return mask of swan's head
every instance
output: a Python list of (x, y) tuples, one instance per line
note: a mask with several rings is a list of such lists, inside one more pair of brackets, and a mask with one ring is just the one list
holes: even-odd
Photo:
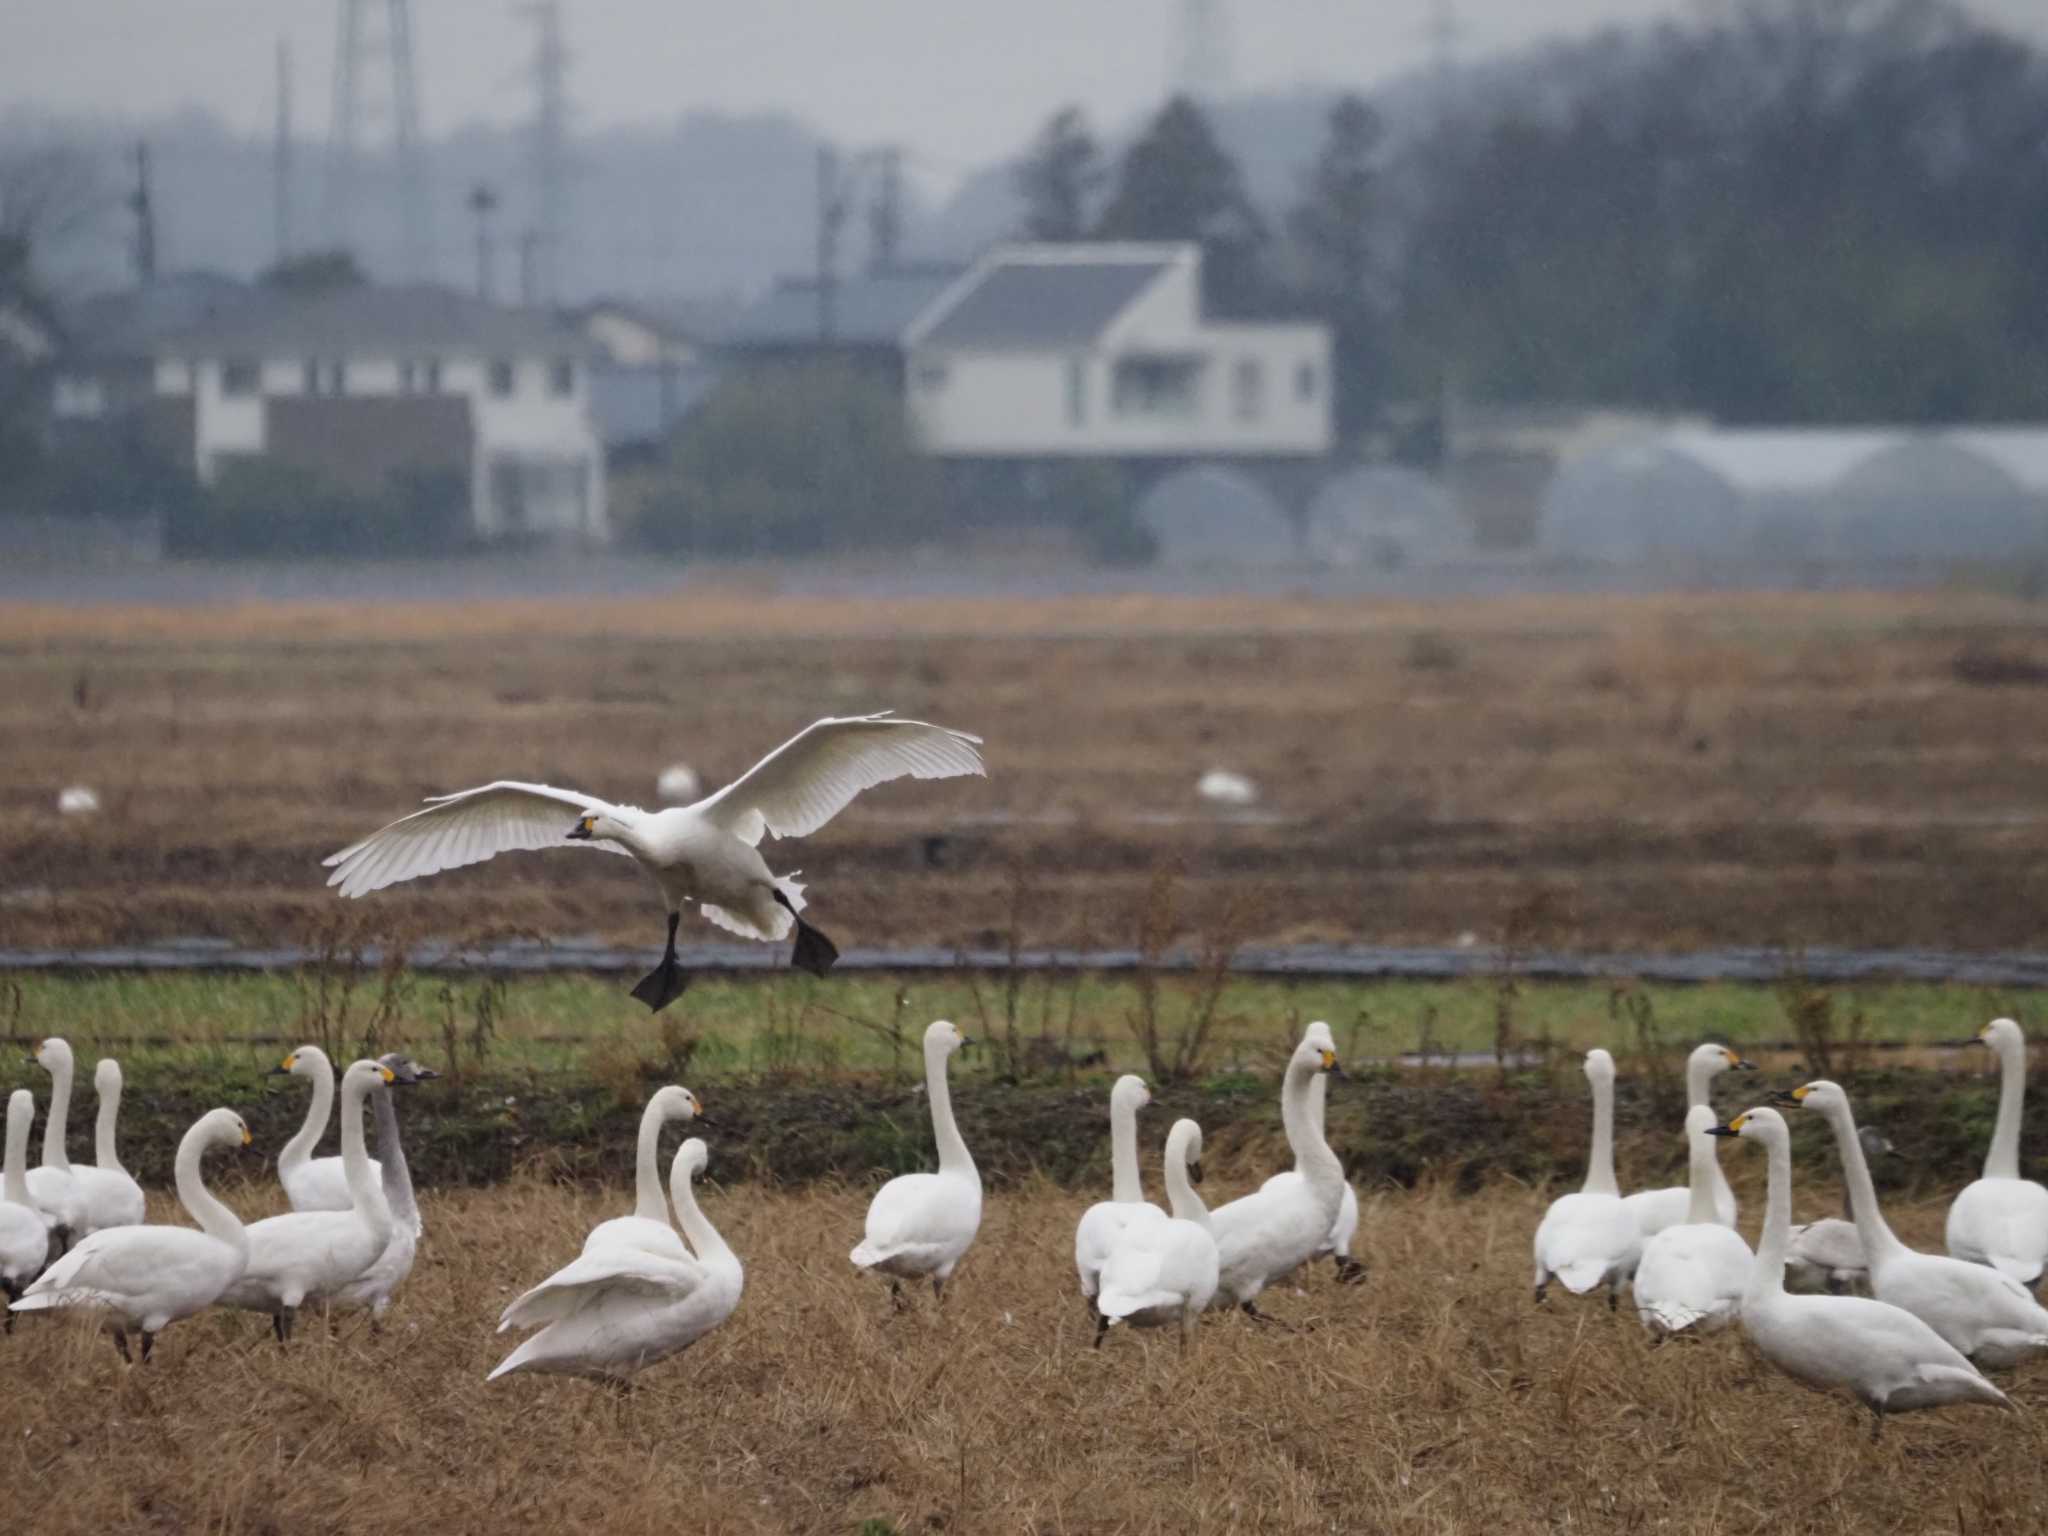
[(1849, 1112), (1849, 1102), (1845, 1091), (1832, 1081), (1816, 1080), (1789, 1091), (1772, 1095), (1772, 1102), (1785, 1107), (1795, 1107), (1816, 1110), (1825, 1115)]
[(29, 1059), (32, 1064), (39, 1065), (54, 1075), (60, 1071), (69, 1070), (73, 1064), (73, 1054), (67, 1042), (60, 1037), (48, 1037), (36, 1042), (31, 1048)]
[(1587, 1052), (1584, 1063), (1585, 1074), (1590, 1081), (1596, 1083), (1613, 1083), (1615, 1076), (1615, 1067), (1611, 1054), (1603, 1048), (1595, 1048)]
[(1734, 1117), (1727, 1125), (1718, 1125), (1709, 1129), (1708, 1135), (1741, 1137), (1779, 1145), (1789, 1144), (1789, 1132), (1783, 1117), (1773, 1108), (1765, 1106), (1751, 1109)]
[(1982, 1044), (1988, 1046), (2002, 1057), (2009, 1051), (2017, 1051), (2023, 1055), (2025, 1048), (2025, 1035), (2017, 1022), (2009, 1018), (1998, 1018), (1989, 1022), (1970, 1039), (1961, 1044)]
[(1148, 1106), (1152, 1100), (1149, 1089), (1143, 1078), (1135, 1074), (1126, 1074), (1119, 1077), (1112, 1088), (1112, 1107), (1127, 1109), (1134, 1112)]
[(342, 1084), (344, 1088), (356, 1083), (366, 1089), (373, 1086), (389, 1086), (396, 1081), (395, 1073), (381, 1062), (367, 1058), (354, 1061), (343, 1074)]
[(952, 1021), (940, 1019), (929, 1025), (924, 1036), (924, 1042), (927, 1049), (936, 1047), (948, 1054), (971, 1042)]
[(1726, 1070), (1757, 1071), (1755, 1063), (1743, 1058), (1734, 1048), (1716, 1043), (1705, 1043), (1695, 1048), (1690, 1059), (1705, 1069), (1711, 1076)]
[(19, 1122), (24, 1131), (34, 1116), (34, 1098), (30, 1089), (14, 1089), (9, 1098), (6, 1123), (8, 1133), (11, 1137)]
[(1318, 1020), (1310, 1023), (1306, 1026), (1303, 1037), (1304, 1042), (1335, 1050), (1334, 1037), (1330, 1026), (1327, 1022)]
[(704, 1119), (701, 1104), (694, 1093), (685, 1087), (671, 1085), (658, 1090), (650, 1101), (649, 1109), (662, 1120), (691, 1121)]
[(402, 1053), (393, 1051), (377, 1059), (393, 1072), (394, 1086), (408, 1086), (439, 1077), (439, 1072), (421, 1065)]
[(1187, 1169), (1190, 1182), (1196, 1184), (1202, 1183), (1203, 1174), (1200, 1160), (1203, 1148), (1203, 1137), (1199, 1124), (1192, 1119), (1184, 1118), (1175, 1122), (1169, 1134), (1166, 1148), (1170, 1159), (1177, 1158)]
[(708, 1164), (708, 1146), (702, 1138), (692, 1137), (685, 1140), (679, 1148), (672, 1162), (671, 1186), (685, 1185)]
[(96, 1092), (101, 1098), (120, 1094), (123, 1084), (122, 1071), (114, 1058), (102, 1058), (95, 1064), (94, 1083)]
[(621, 841), (626, 838), (628, 830), (624, 823), (607, 811), (589, 811), (580, 816), (564, 835), (570, 840), (604, 840)]
[(199, 1124), (210, 1144), (237, 1147), (248, 1147), (253, 1139), (243, 1118), (234, 1111), (224, 1108), (216, 1108), (205, 1115)]
[(270, 1075), (292, 1075), (310, 1078), (332, 1077), (332, 1069), (325, 1052), (316, 1045), (307, 1044), (301, 1046), (288, 1055), (271, 1071)]

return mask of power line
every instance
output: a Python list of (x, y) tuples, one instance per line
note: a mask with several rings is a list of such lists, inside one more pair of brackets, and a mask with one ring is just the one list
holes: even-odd
[(365, 94), (377, 51), (383, 54), (388, 95), (377, 104), (387, 109), (398, 187), (399, 242), (403, 268), (412, 278), (430, 277), (432, 261), (431, 211), (428, 203), (410, 19), (410, 0), (384, 0), (382, 36), (371, 37), (365, 16), (374, 0), (339, 0), (333, 103), (325, 182), (326, 238), (339, 249), (359, 250), (362, 232), (359, 226), (365, 118), (370, 110)]

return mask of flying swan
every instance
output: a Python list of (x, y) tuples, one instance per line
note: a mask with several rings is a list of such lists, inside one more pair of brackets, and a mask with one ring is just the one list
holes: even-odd
[(1782, 1116), (1768, 1107), (1750, 1110), (1707, 1134), (1755, 1140), (1765, 1147), (1768, 1163), (1767, 1209), (1763, 1232), (1739, 1311), (1743, 1328), (1762, 1354), (1787, 1375), (1818, 1391), (1846, 1390), (1873, 1412), (1873, 1441), (1880, 1436), (1886, 1414), (1974, 1401), (2009, 1408), (2006, 1397), (1932, 1328), (1911, 1313), (1881, 1301), (1855, 1297), (1793, 1295), (1784, 1291), (1783, 1278), (1791, 1208), (1791, 1163), (1789, 1130)]
[(669, 914), (662, 962), (632, 988), (632, 995), (656, 1012), (682, 993), (690, 980), (677, 963), (676, 934), (683, 906), (695, 901), (706, 920), (741, 936), (774, 943), (796, 932), (793, 966), (823, 976), (838, 957), (836, 945), (801, 917), (804, 888), (790, 875), (774, 876), (757, 848), (763, 837), (796, 838), (820, 829), (865, 788), (906, 776), (922, 779), (985, 775), (977, 736), (884, 713), (858, 717), (820, 719), (767, 756), (734, 783), (692, 805), (648, 812), (572, 790), (506, 780), (428, 800), (427, 808), (400, 819), (324, 860), (341, 895), (354, 898), (399, 882), (487, 860), (504, 851), (551, 849), (575, 842), (631, 856), (652, 876)]

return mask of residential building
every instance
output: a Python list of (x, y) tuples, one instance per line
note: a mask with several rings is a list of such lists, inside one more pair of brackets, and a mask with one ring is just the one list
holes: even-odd
[(1321, 460), (1332, 449), (1331, 336), (1322, 323), (1217, 323), (1201, 313), (1201, 248), (1195, 244), (1079, 243), (996, 247), (920, 312), (904, 335), (908, 408), (927, 452), (952, 460), (1052, 460), (1081, 458), (1164, 461)]
[(606, 298), (573, 311), (567, 318), (583, 333), (590, 357), (589, 395), (592, 415), (609, 454), (647, 454), (706, 396), (717, 379), (718, 363), (709, 327), (700, 321), (681, 321), (644, 306)]
[(729, 360), (744, 364), (838, 361), (875, 371), (898, 383), (903, 377), (906, 332), (963, 273), (959, 264), (907, 264), (839, 278), (823, 285), (811, 277), (785, 277), (735, 316), (720, 341)]

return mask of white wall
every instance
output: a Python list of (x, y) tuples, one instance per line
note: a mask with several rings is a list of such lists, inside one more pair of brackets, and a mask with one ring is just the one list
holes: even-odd
[(212, 483), (216, 475), (218, 454), (261, 454), (265, 445), (265, 422), (262, 395), (256, 392), (230, 396), (222, 392), (223, 363), (218, 358), (195, 361), (193, 368), (196, 476), (202, 483)]

